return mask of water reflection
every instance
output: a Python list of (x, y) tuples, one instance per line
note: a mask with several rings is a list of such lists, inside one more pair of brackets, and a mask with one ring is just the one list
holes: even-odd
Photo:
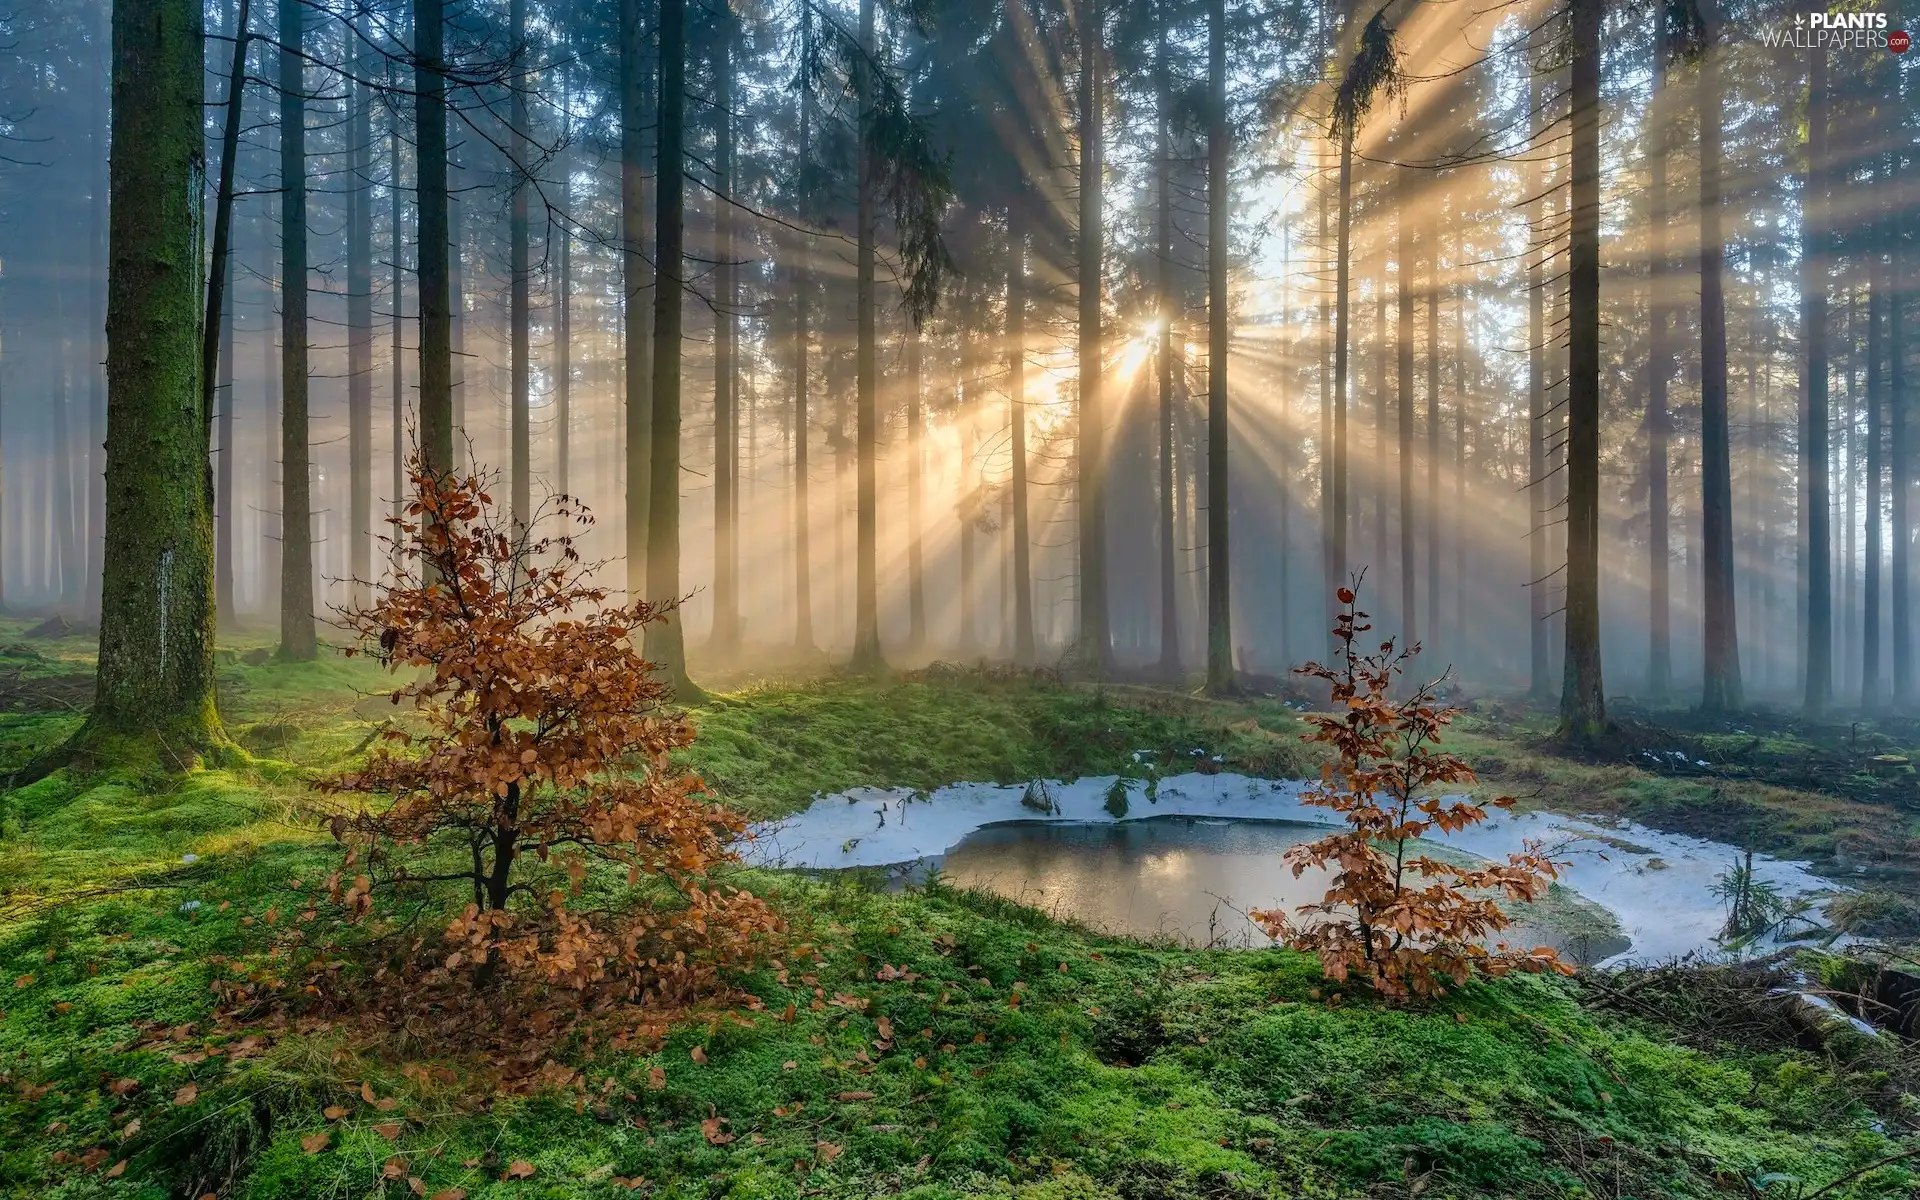
[[(1291, 822), (1166, 817), (1107, 824), (1016, 822), (985, 826), (966, 837), (940, 862), (944, 879), (954, 886), (983, 888), (1109, 933), (1188, 944), (1237, 948), (1268, 945), (1270, 941), (1244, 914), (1253, 908), (1287, 908), (1317, 900), (1326, 890), (1329, 870), (1309, 870), (1297, 878), (1281, 856), (1289, 847), (1327, 834), (1326, 828)], [(1505, 939), (1517, 945), (1551, 945), (1577, 962), (1597, 961), (1628, 946), (1602, 915), (1561, 893), (1527, 910)]]

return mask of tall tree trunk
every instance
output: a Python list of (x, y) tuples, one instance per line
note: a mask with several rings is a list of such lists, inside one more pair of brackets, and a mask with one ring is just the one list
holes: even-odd
[[(1528, 311), (1528, 480), (1525, 493), (1529, 522), (1529, 698), (1542, 704), (1553, 694), (1550, 672), (1547, 527), (1548, 503), (1546, 429), (1548, 415), (1545, 382), (1546, 341), (1544, 263), (1548, 255), (1544, 198), (1546, 171), (1536, 163), (1530, 171), (1531, 214), (1527, 269)], [(1530, 89), (1531, 105), (1537, 120), (1544, 126), (1545, 90), (1536, 66)]]
[[(1430, 240), (1426, 300), (1427, 331), (1426, 376), (1427, 404), (1426, 439), (1427, 492), (1424, 507), (1427, 548), (1427, 640), (1436, 644), (1441, 636), (1441, 564), (1444, 539), (1440, 507), (1441, 413), (1439, 395), (1440, 361), (1439, 344), (1441, 285), (1441, 258), (1440, 221), (1436, 219), (1427, 224), (1427, 233)], [(1458, 536), (1457, 526), (1444, 529), (1447, 535)]]
[(401, 124), (397, 109), (390, 118), (388, 137), (390, 222), (389, 267), (391, 414), (390, 494), (391, 516), (396, 519), (403, 516), (407, 501), (406, 482), (407, 430), (404, 337), (404, 311), (406, 268), (406, 239)]
[(1349, 518), (1348, 479), (1349, 427), (1347, 400), (1351, 333), (1351, 304), (1350, 287), (1352, 219), (1352, 133), (1348, 130), (1341, 138), (1338, 192), (1338, 219), (1336, 265), (1332, 443), (1331, 502), (1326, 541), (1326, 569), (1329, 593), (1347, 585)]
[[(216, 615), (221, 623), (233, 621), (235, 612), (233, 600), (234, 418), (234, 344), (232, 220), (249, 36), (250, 0), (240, 0), (227, 10), (233, 43), (221, 154), (221, 170), (209, 278), (209, 295), (204, 314), (202, 365), (205, 382), (217, 382), (217, 393), (205, 393), (208, 412), (217, 410), (219, 455), (215, 499)], [(92, 554), (90, 538), (87, 556), (90, 591)]]
[(1026, 236), (1020, 198), (1008, 206), (1008, 272), (1006, 306), (1006, 330), (1009, 395), (1011, 542), (1014, 640), (1013, 657), (1016, 665), (1032, 665), (1036, 653), (1033, 614), (1026, 433), (1027, 419), (1025, 390), (1026, 344), (1025, 310)]
[[(1160, 641), (1157, 673), (1170, 682), (1182, 678), (1175, 523), (1173, 322), (1175, 305), (1172, 278), (1172, 153), (1170, 133), (1172, 96), (1167, 45), (1167, 0), (1159, 0), (1155, 68), (1156, 104), (1156, 285), (1159, 320), (1155, 355), (1158, 396), (1157, 428), (1159, 465), (1158, 562), (1160, 577)], [(1322, 226), (1326, 208), (1322, 203)]]
[(860, 51), (855, 70), (859, 110), (858, 153), (856, 324), (856, 613), (852, 663), (856, 670), (874, 671), (884, 667), (879, 637), (877, 589), (877, 361), (875, 299), (875, 176), (873, 56), (876, 52), (874, 0), (860, 0)]
[(1569, 341), (1567, 417), (1567, 587), (1565, 607), (1565, 676), (1561, 699), (1561, 734), (1582, 742), (1600, 736), (1606, 724), (1600, 645), (1599, 582), (1599, 283), (1599, 148), (1602, 0), (1571, 0), (1571, 205), (1568, 300)]
[(1707, 50), (1701, 55), (1697, 85), (1700, 128), (1699, 214), (1701, 313), (1703, 536), (1704, 560), (1704, 680), (1702, 710), (1708, 713), (1728, 713), (1744, 707), (1737, 632), (1724, 273), (1720, 210), (1721, 131), (1722, 107), (1712, 35), (1717, 29), (1710, 0), (1702, 0), (1709, 30)]
[(1669, 446), (1671, 431), (1668, 391), (1673, 368), (1672, 353), (1668, 340), (1667, 169), (1670, 123), (1666, 99), (1668, 62), (1671, 52), (1664, 5), (1656, 10), (1657, 31), (1652, 64), (1652, 91), (1648, 111), (1650, 147), (1648, 168), (1649, 252), (1648, 375), (1645, 427), (1648, 445), (1647, 470), (1649, 529), (1649, 657), (1647, 687), (1650, 698), (1664, 698), (1671, 689), (1671, 552), (1669, 528)]
[(1868, 277), (1865, 458), (1864, 504), (1866, 517), (1862, 616), (1860, 701), (1862, 709), (1873, 711), (1883, 703), (1881, 586), (1882, 582), (1883, 528), (1881, 515), (1885, 415), (1884, 332), (1887, 286), (1882, 230), (1877, 219), (1866, 228)]
[(1397, 232), (1396, 359), (1399, 521), (1401, 606), (1400, 628), (1405, 645), (1418, 643), (1418, 572), (1416, 526), (1416, 505), (1413, 491), (1414, 471), (1414, 421), (1416, 398), (1414, 391), (1414, 326), (1415, 310), (1413, 270), (1414, 250), (1411, 230), (1413, 215), (1405, 201), (1408, 179), (1406, 169), (1401, 168), (1402, 203), (1396, 218)]
[[(1915, 701), (1911, 551), (1913, 532), (1911, 507), (1914, 466), (1910, 423), (1911, 418), (1902, 323), (1907, 313), (1907, 277), (1902, 235), (1906, 217), (1903, 191), (1896, 191), (1888, 235), (1889, 268), (1888, 333), (1889, 383), (1890, 387), (1889, 446), (1891, 525), (1891, 560), (1890, 635), (1893, 672), (1892, 695), (1896, 707), (1907, 708)], [(1892, 165), (1896, 174), (1902, 167), (1896, 154)]]
[(738, 446), (739, 442), (737, 341), (738, 275), (735, 263), (733, 196), (736, 156), (733, 81), (733, 46), (737, 27), (729, 6), (717, 9), (712, 62), (715, 91), (715, 254), (714, 417), (713, 618), (709, 644), (717, 655), (731, 654), (738, 644), (740, 629), (738, 585)]
[[(625, 525), (626, 592), (631, 602), (647, 597), (663, 602), (674, 599), (650, 589), (648, 581), (653, 414), (652, 398), (656, 372), (653, 357), (655, 333), (648, 328), (649, 315), (657, 327), (663, 278), (657, 261), (649, 273), (646, 239), (647, 211), (645, 133), (649, 123), (642, 0), (620, 0), (619, 71), (621, 127), (621, 239), (624, 299), (622, 311), (625, 358), (624, 421), (626, 442), (624, 511)], [(649, 287), (655, 289), (651, 315), (642, 299)], [(678, 368), (676, 331), (674, 377), (677, 386)], [(676, 292), (674, 327), (677, 332), (679, 308)]]
[[(655, 604), (676, 604), (681, 598), (679, 539), (682, 311), (684, 227), (686, 0), (661, 0), (659, 15), (659, 59), (657, 191), (651, 444), (646, 583), (647, 595)], [(644, 653), (684, 701), (700, 695), (687, 678), (682, 617), (677, 610), (646, 626)]]
[(1230, 345), (1228, 269), (1230, 199), (1229, 192), (1229, 139), (1226, 85), (1226, 27), (1225, 0), (1209, 0), (1209, 57), (1210, 111), (1208, 181), (1209, 238), (1208, 247), (1209, 315), (1207, 503), (1208, 507), (1208, 687), (1215, 691), (1231, 691), (1235, 686), (1231, 621), (1229, 411), (1228, 385)]
[(292, 661), (308, 661), (316, 655), (308, 386), (307, 196), (305, 150), (305, 45), (306, 5), (285, 0), (280, 5), (280, 65), (282, 301), (281, 539), (280, 658)]
[(72, 746), (80, 750), (126, 735), (151, 737), (156, 755), (205, 753), (225, 741), (215, 706), (213, 525), (208, 438), (200, 380), (201, 256), (200, 183), (203, 167), (203, 8), (192, 0), (115, 0), (113, 11), (111, 214), (107, 325), (108, 422), (102, 607), (95, 704)]
[(1831, 596), (1832, 546), (1830, 514), (1827, 273), (1828, 104), (1825, 54), (1809, 56), (1805, 181), (1801, 237), (1801, 309), (1806, 360), (1801, 459), (1803, 526), (1806, 531), (1802, 563), (1806, 642), (1803, 661), (1804, 707), (1809, 716), (1823, 715), (1832, 698), (1832, 619)]
[(417, 234), (417, 302), (419, 327), (418, 437), (423, 469), (440, 477), (454, 471), (450, 261), (451, 249), (444, 30), (444, 0), (413, 0)]
[(551, 227), (550, 237), (556, 238), (557, 278), (554, 297), (555, 345), (554, 385), (555, 481), (560, 496), (572, 496), (571, 462), (572, 402), (572, 328), (573, 250), (572, 159), (569, 145), (572, 135), (571, 109), (572, 72), (563, 67), (559, 75), (562, 108), (561, 149), (556, 167), (558, 200), (561, 212), (558, 222)]
[(910, 322), (906, 333), (907, 383), (906, 418), (907, 444), (906, 519), (908, 527), (909, 649), (918, 654), (926, 645), (927, 623), (924, 560), (923, 491), (924, 485), (923, 341), (920, 329)]
[[(812, 653), (814, 646), (811, 588), (809, 461), (810, 306), (812, 237), (806, 232), (806, 222), (811, 219), (811, 144), (814, 101), (812, 87), (802, 84), (795, 176), (799, 231), (791, 273), (794, 307), (794, 376), (795, 398), (792, 422), (794, 487), (792, 520), (794, 555), (795, 650), (804, 656)], [(803, 5), (800, 15), (803, 60), (811, 57), (812, 51), (812, 10)]]
[(1080, 641), (1084, 668), (1098, 678), (1113, 667), (1107, 592), (1103, 386), (1104, 354), (1102, 335), (1103, 258), (1104, 90), (1102, 84), (1104, 50), (1102, 0), (1079, 0), (1080, 75), (1078, 100), (1080, 129), (1078, 264), (1079, 301), (1078, 330), (1079, 411), (1078, 494)]
[[(349, 511), (348, 518), (350, 601), (356, 607), (368, 602), (373, 572), (373, 495), (372, 472), (373, 347), (374, 335), (372, 236), (372, 188), (373, 142), (370, 86), (365, 82), (350, 82), (348, 209), (349, 465)], [(375, 63), (362, 46), (356, 25), (348, 24), (344, 31), (343, 63), (356, 64), (362, 80), (370, 79)]]
[(530, 319), (531, 287), (529, 193), (530, 140), (528, 136), (527, 90), (532, 84), (532, 69), (520, 56), (526, 54), (526, 0), (511, 0), (509, 21), (512, 52), (516, 57), (509, 74), (509, 164), (511, 193), (509, 222), (511, 379), (510, 456), (511, 519), (522, 529), (531, 521), (531, 424), (530, 401), (531, 367)]

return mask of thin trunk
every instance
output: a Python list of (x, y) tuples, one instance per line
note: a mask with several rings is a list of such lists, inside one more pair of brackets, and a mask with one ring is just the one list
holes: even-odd
[[(1545, 358), (1547, 333), (1545, 318), (1544, 261), (1548, 254), (1544, 203), (1545, 171), (1536, 164), (1530, 172), (1530, 191), (1535, 198), (1529, 223), (1533, 244), (1528, 251), (1527, 273), (1528, 307), (1528, 476), (1524, 496), (1529, 519), (1528, 559), (1530, 699), (1544, 704), (1552, 694), (1550, 671), (1547, 528), (1547, 486)], [(1532, 79), (1531, 98), (1537, 121), (1544, 123), (1545, 89), (1537, 72)]]
[(1208, 599), (1208, 687), (1215, 691), (1230, 691), (1236, 685), (1231, 623), (1229, 411), (1228, 376), (1230, 345), (1228, 274), (1229, 199), (1229, 140), (1226, 87), (1226, 29), (1225, 0), (1209, 0), (1209, 30), (1210, 127), (1208, 137), (1208, 256), (1209, 310), (1207, 521), (1208, 525), (1207, 589)]
[[(525, 63), (515, 62), (509, 78), (509, 149), (511, 184), (509, 227), (510, 249), (510, 336), (511, 342), (510, 515), (516, 527), (525, 528), (532, 517), (531, 493), (530, 332), (531, 273), (530, 254), (528, 106), (526, 96), (532, 73)], [(510, 38), (515, 56), (526, 52), (526, 0), (510, 0)]]
[(1882, 506), (1882, 480), (1884, 472), (1885, 376), (1883, 372), (1885, 310), (1888, 286), (1880, 228), (1870, 226), (1866, 232), (1868, 277), (1865, 461), (1864, 505), (1866, 514), (1861, 647), (1861, 708), (1872, 711), (1884, 703), (1881, 630), (1883, 622), (1881, 604), (1883, 543)]
[[(1721, 108), (1716, 56), (1711, 45), (1700, 58), (1698, 89), (1700, 128), (1699, 214), (1701, 314), (1703, 537), (1704, 559), (1704, 679), (1702, 709), (1708, 713), (1727, 713), (1744, 707), (1737, 633), (1724, 274), (1720, 212)], [(1711, 1), (1702, 4), (1711, 22)]]
[(709, 645), (718, 655), (729, 655), (738, 645), (740, 630), (737, 511), (739, 488), (737, 463), (739, 438), (737, 342), (738, 274), (735, 263), (733, 197), (736, 155), (733, 80), (733, 44), (737, 28), (730, 9), (723, 6), (714, 16), (717, 23), (712, 58), (715, 92), (715, 185), (713, 198), (715, 234), (714, 374), (713, 611)]
[(308, 320), (306, 199), (304, 42), (307, 6), (282, 0), (280, 7), (280, 129), (282, 280), (282, 331), (280, 657), (292, 661), (308, 661), (316, 655), (309, 422)]
[(1102, 0), (1079, 0), (1079, 141), (1080, 147), (1078, 257), (1079, 308), (1078, 319), (1079, 426), (1078, 497), (1080, 645), (1084, 668), (1097, 677), (1108, 673), (1112, 666), (1106, 571), (1106, 550), (1102, 327), (1103, 261), (1103, 176), (1104, 172), (1102, 58), (1104, 54)]
[[(684, 186), (685, 26), (686, 0), (661, 0), (659, 15), (659, 58), (655, 313), (648, 520), (646, 585), (648, 598), (658, 604), (675, 604), (682, 598), (679, 553), (682, 299), (684, 228)], [(660, 667), (664, 679), (687, 701), (699, 696), (687, 678), (682, 616), (676, 611), (646, 626), (644, 656)]]
[[(372, 99), (367, 82), (350, 82), (348, 209), (349, 469), (348, 521), (350, 601), (356, 607), (367, 603), (373, 574), (373, 491), (372, 476), (373, 346), (374, 338), (372, 228)], [(355, 63), (362, 80), (370, 79), (374, 62), (359, 46), (359, 31), (350, 24), (345, 31), (342, 63)]]
[(390, 308), (391, 442), (390, 514), (395, 520), (403, 516), (406, 505), (405, 473), (408, 436), (405, 401), (404, 311), (406, 243), (402, 141), (398, 111), (391, 118), (388, 135), (390, 223), (390, 262), (389, 299)]
[[(625, 356), (624, 422), (626, 447), (624, 492), (626, 589), (630, 602), (647, 597), (663, 603), (675, 598), (648, 589), (648, 580), (653, 413), (651, 400), (656, 373), (653, 360), (654, 334), (649, 330), (648, 315), (658, 322), (661, 270), (656, 262), (650, 273), (646, 251), (647, 200), (644, 135), (648, 124), (642, 0), (620, 0), (619, 73), (621, 124), (621, 239), (624, 299), (622, 309)], [(652, 315), (642, 300), (649, 287), (656, 289)], [(677, 332), (673, 378), (678, 379)], [(678, 329), (678, 307), (676, 302), (674, 327)]]
[(151, 736), (165, 754), (197, 754), (225, 742), (215, 707), (213, 518), (210, 500), (208, 439), (199, 374), (201, 295), (200, 173), (203, 165), (203, 14), (194, 0), (117, 0), (113, 7), (111, 214), (107, 325), (108, 420), (103, 588), (95, 702), (76, 745), (130, 734)]
[(924, 648), (926, 640), (926, 607), (923, 534), (924, 442), (922, 338), (921, 331), (910, 323), (906, 332), (907, 382), (906, 418), (907, 443), (906, 518), (908, 527), (909, 649), (917, 654)]
[(1349, 514), (1348, 487), (1348, 385), (1351, 321), (1350, 270), (1352, 223), (1352, 136), (1350, 132), (1341, 138), (1338, 192), (1338, 222), (1336, 264), (1332, 445), (1331, 502), (1326, 551), (1326, 570), (1329, 593), (1347, 585)]
[(1803, 664), (1804, 708), (1809, 716), (1823, 715), (1832, 698), (1831, 528), (1830, 519), (1827, 273), (1827, 140), (1828, 104), (1825, 55), (1809, 56), (1804, 208), (1802, 217), (1801, 308), (1806, 356), (1801, 466), (1805, 490), (1802, 500), (1804, 536), (1802, 566), (1806, 641)]
[(1891, 643), (1894, 703), (1903, 708), (1914, 703), (1911, 501), (1914, 469), (1910, 424), (1910, 411), (1903, 332), (1907, 278), (1901, 233), (1906, 213), (1896, 199), (1888, 233), (1889, 252), (1888, 343), (1890, 399), (1889, 446), (1891, 525)]
[(562, 111), (561, 139), (563, 146), (556, 165), (558, 200), (561, 212), (557, 223), (550, 226), (550, 237), (556, 237), (557, 279), (553, 301), (555, 309), (554, 382), (555, 482), (561, 496), (572, 495), (571, 467), (572, 399), (572, 251), (572, 159), (567, 146), (572, 136), (571, 109), (571, 72), (563, 68), (559, 76)]
[(1599, 439), (1600, 403), (1599, 209), (1601, 32), (1603, 0), (1571, 0), (1571, 204), (1568, 295), (1569, 352), (1568, 389), (1565, 645), (1561, 717), (1561, 735), (1576, 741), (1592, 740), (1604, 732), (1606, 721), (1600, 645), (1599, 580)]
[(1013, 657), (1016, 664), (1024, 666), (1035, 662), (1035, 647), (1027, 473), (1025, 370), (1027, 353), (1025, 319), (1026, 238), (1019, 206), (1022, 201), (1016, 198), (1008, 208), (1008, 274), (1006, 308), (1006, 330), (1009, 382), (1009, 429), (1010, 433), (1013, 619), (1014, 633)]
[[(1413, 290), (1413, 250), (1411, 229), (1413, 216), (1404, 200), (1397, 215), (1396, 378), (1397, 389), (1398, 487), (1401, 605), (1400, 629), (1404, 645), (1418, 644), (1418, 573), (1414, 479), (1414, 419), (1416, 404), (1414, 389), (1414, 336), (1415, 302)], [(1403, 169), (1401, 182), (1403, 189), (1409, 181)]]
[[(1438, 223), (1435, 219), (1428, 227), (1430, 241), (1426, 299), (1427, 333), (1426, 389), (1427, 393), (1426, 450), (1427, 482), (1424, 523), (1427, 540), (1427, 640), (1437, 644), (1441, 633), (1441, 563), (1444, 540), (1440, 509), (1440, 472), (1442, 419), (1440, 410), (1439, 365), (1441, 246)], [(1458, 536), (1456, 527), (1444, 530), (1447, 535)]]
[(859, 107), (858, 154), (856, 321), (856, 610), (852, 663), (855, 670), (876, 671), (884, 666), (879, 636), (877, 586), (877, 362), (875, 300), (875, 176), (873, 56), (876, 52), (874, 0), (860, 0), (860, 52), (855, 71)]
[(1671, 432), (1668, 392), (1673, 366), (1668, 339), (1667, 182), (1668, 122), (1665, 98), (1669, 47), (1663, 6), (1652, 64), (1652, 98), (1649, 105), (1650, 136), (1648, 201), (1649, 215), (1649, 353), (1645, 425), (1648, 442), (1647, 467), (1649, 529), (1649, 661), (1647, 687), (1651, 698), (1664, 698), (1671, 689), (1671, 553), (1669, 527), (1669, 447)]
[[(1155, 67), (1156, 99), (1156, 286), (1159, 311), (1158, 342), (1155, 353), (1158, 396), (1157, 420), (1159, 467), (1158, 561), (1160, 576), (1160, 639), (1158, 673), (1169, 681), (1182, 678), (1175, 529), (1173, 320), (1174, 300), (1172, 277), (1172, 170), (1170, 134), (1172, 96), (1168, 61), (1166, 0), (1160, 0)], [(1326, 208), (1322, 202), (1322, 226)]]
[[(214, 499), (216, 518), (216, 613), (222, 622), (233, 619), (232, 509), (233, 505), (233, 314), (231, 300), (234, 273), (231, 253), (233, 205), (245, 82), (250, 0), (238, 0), (237, 9), (229, 9), (233, 42), (221, 152), (221, 160), (203, 325), (202, 360), (203, 412), (206, 420), (219, 420), (219, 482)], [(91, 560), (90, 547), (83, 558)]]
[(450, 238), (446, 85), (444, 53), (444, 0), (413, 0), (417, 223), (417, 302), (419, 326), (418, 443), (425, 471), (442, 477), (454, 470), (451, 323)]
[[(811, 591), (809, 470), (808, 447), (810, 429), (808, 412), (810, 364), (809, 306), (812, 284), (809, 257), (814, 247), (804, 225), (810, 217), (810, 165), (813, 91), (802, 83), (796, 173), (799, 210), (797, 223), (801, 226), (792, 269), (794, 314), (795, 398), (792, 425), (794, 485), (793, 522), (795, 611), (795, 650), (809, 655), (814, 649)], [(802, 58), (811, 56), (811, 10), (803, 6), (801, 13)], [(913, 525), (917, 537), (920, 524)]]

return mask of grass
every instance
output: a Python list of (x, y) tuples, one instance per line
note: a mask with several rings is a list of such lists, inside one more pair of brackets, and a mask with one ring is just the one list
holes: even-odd
[[(131, 769), (79, 778), (63, 771), (10, 796), (0, 877), (0, 1193), (26, 1197), (359, 1197), (464, 1192), (470, 1197), (1019, 1197), (1025, 1200), (1232, 1200), (1260, 1196), (1710, 1196), (1773, 1173), (1815, 1188), (1896, 1150), (1913, 1101), (1889, 1092), (1885, 1061), (1778, 1045), (1716, 1044), (1658, 1020), (1599, 1011), (1579, 985), (1526, 978), (1473, 985), (1438, 1007), (1401, 1011), (1335, 992), (1311, 961), (1286, 952), (1202, 952), (1110, 940), (991, 896), (949, 889), (883, 894), (852, 878), (754, 877), (818, 950), (745, 981), (766, 1011), (684, 1025), (658, 1046), (569, 1045), (534, 1093), (496, 1093), (481, 1061), (438, 1059), (413, 1040), (310, 1020), (231, 1031), (213, 1021), (211, 983), (263, 954), (268, 918), (300, 922), (318, 879), (338, 861), (306, 806), (315, 773), (343, 762), (389, 716), (378, 671), (363, 662), (222, 663), (223, 712), (248, 755), (229, 768), (168, 777)], [(1219, 755), (1227, 768), (1277, 776), (1306, 769), (1295, 716), (1278, 703), (1227, 703), (1144, 689), (1083, 687), (966, 677), (757, 686), (703, 706), (689, 762), (742, 810), (772, 816), (856, 783), (913, 786), (1123, 771), (1143, 749), (1167, 767)], [(1538, 768), (1574, 799), (1599, 767), (1561, 762), (1484, 727), (1464, 731), (1472, 754)], [(71, 712), (0, 715), (0, 768), (18, 764), (74, 727)], [(1920, 1175), (1894, 1164), (1826, 1193), (1852, 1199), (1911, 1194)], [(84, 647), (53, 647), (54, 673), (84, 669)], [(502, 1180), (516, 1161), (535, 1168), (530, 1178)]]

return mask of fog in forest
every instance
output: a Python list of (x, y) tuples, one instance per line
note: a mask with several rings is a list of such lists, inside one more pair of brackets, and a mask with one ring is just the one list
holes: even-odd
[[(598, 517), (583, 546), (610, 586), (685, 602), (679, 620), (691, 673), (875, 662), (897, 667), (983, 659), (1145, 677), (1227, 675), (1265, 691), (1293, 664), (1325, 653), (1332, 585), (1365, 568), (1364, 606), (1474, 688), (1561, 692), (1570, 616), (1593, 611), (1608, 694), (1868, 708), (1914, 701), (1912, 350), (1915, 82), (1892, 20), (1838, 31), (1782, 3), (1332, 5), (1304, 0), (1062, 2), (774, 0), (664, 5), (583, 0), (210, 0), (205, 15), (206, 225), (213, 230), (239, 17), (246, 14), (231, 240), (211, 435), (219, 623), (301, 637), (384, 572), (383, 536), (421, 418), (423, 176), (444, 174), (453, 443), (525, 517), (559, 494), (579, 496)], [(0, 20), (0, 581), (7, 611), (98, 621), (103, 538), (111, 29), (104, 1), (11, 0)], [(684, 250), (663, 267), (662, 136), (681, 147)], [(681, 313), (671, 419), (656, 354), (668, 308)], [(446, 93), (444, 148), (420, 129), (429, 75)], [(431, 13), (445, 48), (425, 63), (415, 25)]]

